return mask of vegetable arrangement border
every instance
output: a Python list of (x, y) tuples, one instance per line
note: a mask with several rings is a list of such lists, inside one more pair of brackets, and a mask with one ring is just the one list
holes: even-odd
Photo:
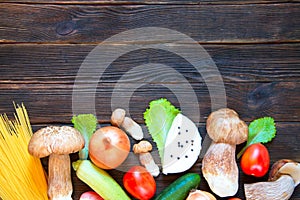
[[(272, 199), (289, 199), (293, 193), (294, 189), (300, 182), (300, 164), (294, 160), (285, 159), (275, 162), (270, 169), (270, 155), (264, 143), (270, 142), (276, 135), (276, 126), (273, 117), (264, 117), (253, 121), (248, 125), (241, 119), (236, 111), (228, 108), (224, 108), (214, 111), (208, 116), (206, 124), (207, 135), (213, 139), (202, 160), (202, 173), (212, 193), (199, 189), (200, 175), (196, 173), (186, 173), (198, 160), (202, 147), (202, 139), (197, 127), (193, 122), (178, 109), (173, 106), (167, 99), (161, 98), (150, 102), (144, 113), (145, 124), (152, 139), (156, 144), (161, 162), (161, 169), (152, 156), (152, 143), (144, 139), (144, 134), (140, 125), (126, 115), (126, 111), (119, 107), (111, 113), (111, 125), (103, 127), (97, 129), (98, 119), (92, 114), (80, 114), (72, 118), (73, 127), (67, 126), (53, 126), (41, 128), (33, 134), (28, 142), (28, 155), (36, 159), (49, 156), (48, 175), (44, 174), (43, 179), (47, 179), (47, 194), (42, 194), (51, 200), (62, 199), (72, 199), (73, 188), (71, 178), (71, 165), (76, 172), (76, 176), (93, 190), (82, 193), (80, 200), (89, 199), (99, 200), (106, 199), (120, 199), (124, 200), (133, 198), (146, 200), (151, 199), (159, 200), (166, 199), (178, 200), (213, 199), (220, 197), (227, 197), (234, 200), (239, 187), (239, 170), (237, 164), (236, 157), (240, 160), (242, 172), (249, 176), (260, 177), (264, 176), (269, 172), (269, 181), (244, 184), (244, 191), (247, 200)], [(127, 158), (131, 149), (138, 157), (141, 164), (132, 166), (124, 173), (122, 187), (106, 170), (115, 169), (123, 163)], [(14, 132), (18, 128), (26, 130), (31, 130), (29, 121), (25, 107), (22, 107), (23, 115), (19, 119), (28, 119), (27, 123), (9, 122), (6, 117), (3, 123), (8, 135), (23, 134)], [(155, 179), (161, 172), (165, 175), (179, 173), (184, 173), (160, 193), (156, 195), (156, 184)], [(2, 134), (1, 146), (5, 146), (9, 143), (18, 142), (14, 139)], [(69, 154), (78, 152), (78, 160), (71, 164)], [(5, 193), (13, 192), (8, 187), (1, 187), (0, 195), (2, 199)], [(245, 147), (236, 155), (236, 145), (245, 143)], [(135, 140), (136, 144), (130, 144), (129, 136)], [(18, 198), (26, 199), (29, 193), (24, 192), (24, 196)], [(8, 156), (19, 152), (4, 152)], [(26, 178), (33, 179), (32, 174), (28, 173)], [(36, 190), (30, 190), (33, 195), (38, 195)], [(17, 107), (18, 115), (22, 114)], [(4, 182), (1, 178), (0, 183)]]

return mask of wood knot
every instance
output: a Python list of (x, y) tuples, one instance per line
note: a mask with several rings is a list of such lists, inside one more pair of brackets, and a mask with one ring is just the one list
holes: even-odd
[(75, 27), (75, 23), (71, 21), (66, 21), (58, 23), (56, 29), (56, 33), (63, 36), (67, 35), (73, 32)]
[(248, 105), (253, 109), (263, 110), (268, 108), (273, 105), (273, 97), (277, 95), (275, 95), (276, 91), (274, 90), (275, 84), (276, 83), (264, 83), (262, 84), (261, 84), (248, 94)]

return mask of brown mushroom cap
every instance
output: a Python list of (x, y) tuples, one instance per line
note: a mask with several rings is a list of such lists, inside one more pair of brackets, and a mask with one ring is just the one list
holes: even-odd
[(112, 125), (120, 127), (122, 124), (125, 118), (126, 112), (124, 109), (118, 108), (114, 110), (111, 116), (111, 123)]
[(219, 143), (219, 142), (232, 144), (237, 145), (235, 144), (240, 144), (246, 141), (248, 136), (248, 127), (246, 123), (240, 119), (238, 115), (234, 110), (227, 108), (223, 108), (218, 110), (211, 113), (208, 118), (206, 128), (209, 135), (214, 142)]
[(48, 156), (53, 153), (58, 154), (68, 154), (76, 152), (80, 150), (84, 147), (84, 139), (80, 132), (74, 128), (67, 126), (57, 127), (59, 126), (50, 126), (41, 129), (34, 133), (29, 143), (28, 148), (29, 153), (34, 156), (39, 158)]

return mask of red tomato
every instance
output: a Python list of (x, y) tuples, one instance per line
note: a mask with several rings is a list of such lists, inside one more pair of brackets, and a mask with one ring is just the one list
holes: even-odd
[(144, 167), (140, 166), (134, 166), (127, 172), (126, 172), (123, 178), (123, 184), (126, 190), (133, 196), (138, 199), (144, 200), (148, 200), (152, 198), (154, 195), (156, 191), (156, 183), (153, 177)]
[(79, 200), (104, 200), (100, 195), (93, 191), (89, 191), (82, 193)]
[(270, 159), (269, 154), (267, 149), (264, 145), (260, 143), (256, 143), (249, 146), (245, 151), (242, 156), (241, 161), (241, 168), (244, 173), (248, 175), (251, 175), (257, 177), (261, 177), (265, 175), (268, 171), (270, 164)]
[(240, 198), (234, 197), (232, 198), (227, 199), (229, 200), (242, 200)]

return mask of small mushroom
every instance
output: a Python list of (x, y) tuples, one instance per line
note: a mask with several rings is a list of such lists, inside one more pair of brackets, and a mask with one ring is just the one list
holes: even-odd
[(138, 144), (134, 144), (133, 147), (133, 152), (136, 154), (140, 153), (144, 153), (148, 152), (152, 150), (152, 146), (150, 142), (145, 140), (140, 141)]
[(124, 120), (126, 113), (126, 111), (124, 109), (118, 108), (116, 109), (112, 112), (111, 119), (111, 124), (114, 126), (120, 127), (122, 124)]
[(130, 118), (125, 116), (126, 115), (126, 111), (124, 109), (118, 108), (114, 110), (111, 116), (111, 124), (118, 127), (122, 129), (133, 137), (134, 139), (139, 140), (143, 139), (143, 132), (141, 126), (134, 121), (134, 120)]
[(244, 184), (245, 195), (247, 200), (264, 200), (268, 199), (277, 200), (285, 200), (289, 199), (292, 195), (295, 187), (299, 184), (300, 180), (300, 164), (291, 160), (283, 159), (274, 163), (271, 169), (269, 174), (269, 178), (268, 182), (261, 182), (249, 184)]
[(138, 154), (140, 162), (148, 171), (152, 176), (157, 177), (159, 174), (160, 173), (158, 165), (155, 162), (150, 152), (152, 150), (152, 146), (150, 142), (145, 140), (143, 140), (138, 143), (139, 144), (134, 144), (133, 147), (133, 152), (136, 154)]
[(232, 196), (238, 191), (238, 179), (239, 173), (238, 168), (235, 157), (236, 145), (246, 141), (248, 134), (248, 127), (246, 123), (240, 119), (238, 115), (234, 110), (228, 108), (224, 108), (216, 111), (210, 114), (207, 120), (206, 128), (209, 136), (213, 140), (202, 161), (202, 170), (204, 178), (206, 179), (211, 190), (216, 194), (221, 197)]
[(158, 165), (156, 164), (152, 156), (149, 152), (145, 152), (147, 153), (139, 153), (139, 158), (140, 162), (147, 170), (152, 176), (157, 177), (159, 174), (160, 173)]
[(69, 154), (76, 152), (80, 150), (84, 147), (84, 139), (79, 131), (71, 127), (65, 126), (60, 127), (56, 126), (50, 126), (41, 129), (34, 133), (29, 143), (28, 148), (29, 153), (34, 156), (40, 158), (44, 157), (49, 156), (48, 171), (48, 195), (51, 200), (70, 200), (73, 198), (71, 196), (73, 191), (71, 177), (71, 172), (70, 159)]

